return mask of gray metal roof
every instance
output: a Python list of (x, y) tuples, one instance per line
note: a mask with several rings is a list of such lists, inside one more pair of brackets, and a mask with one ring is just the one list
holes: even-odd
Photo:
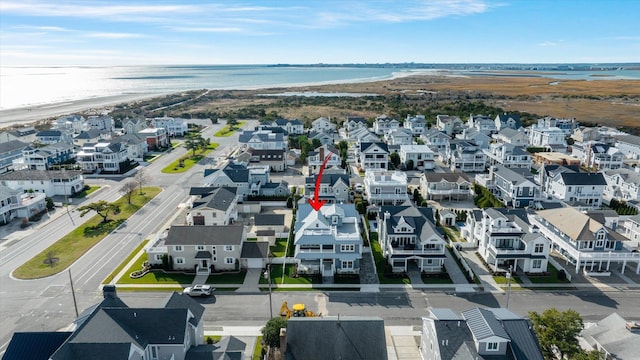
[(472, 334), (476, 340), (480, 340), (494, 336), (500, 337), (506, 339), (510, 339), (508, 335), (494, 316), (494, 314), (486, 310), (478, 308), (474, 308), (461, 313), (466, 322)]
[(528, 320), (522, 319), (512, 320), (502, 320), (501, 323), (502, 327), (511, 339), (510, 346), (516, 359), (537, 360), (544, 360), (539, 344)]
[(0, 180), (41, 180), (64, 179), (71, 179), (83, 173), (79, 170), (21, 170), (19, 171), (14, 171), (5, 173), (0, 175)]

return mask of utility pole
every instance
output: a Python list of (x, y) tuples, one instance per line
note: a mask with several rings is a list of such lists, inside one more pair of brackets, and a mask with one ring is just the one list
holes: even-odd
[(76, 318), (78, 318), (79, 314), (78, 311), (77, 302), (74, 289), (71, 273), (71, 269), (69, 267), (68, 272), (71, 288), (74, 305)]
[(271, 270), (271, 260), (272, 258), (270, 254), (269, 258), (269, 262), (267, 268), (267, 269), (264, 274), (264, 276), (267, 280), (268, 282), (269, 296), (269, 305), (270, 319), (273, 318), (272, 294), (272, 288), (270, 272)]
[(512, 268), (512, 264), (511, 266), (510, 264), (508, 273), (506, 274), (507, 280), (507, 289), (506, 306), (507, 310), (509, 307), (509, 299), (511, 290), (511, 286)]

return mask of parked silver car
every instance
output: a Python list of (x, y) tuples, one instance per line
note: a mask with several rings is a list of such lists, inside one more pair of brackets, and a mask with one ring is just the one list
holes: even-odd
[(183, 294), (185, 294), (193, 297), (200, 296), (210, 296), (213, 292), (216, 289), (209, 285), (197, 284), (199, 285), (194, 285), (190, 287), (188, 287), (183, 290)]

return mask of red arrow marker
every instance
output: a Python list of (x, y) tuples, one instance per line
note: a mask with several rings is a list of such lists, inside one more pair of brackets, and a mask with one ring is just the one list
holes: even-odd
[(322, 200), (318, 201), (319, 195), (319, 190), (321, 182), (322, 175), (325, 167), (332, 154), (331, 152), (328, 152), (323, 162), (319, 171), (318, 177), (316, 179), (314, 198), (309, 198), (308, 203), (313, 207), (315, 211), (319, 211), (322, 206), (326, 203), (326, 200)]

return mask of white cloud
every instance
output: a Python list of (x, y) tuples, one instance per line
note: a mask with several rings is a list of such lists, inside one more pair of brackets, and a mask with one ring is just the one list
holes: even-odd
[(102, 32), (99, 32), (95, 33), (91, 33), (83, 35), (86, 37), (94, 38), (115, 39), (119, 39), (140, 38), (145, 37), (145, 35), (132, 33), (116, 33)]
[(214, 33), (233, 33), (242, 32), (246, 30), (238, 27), (169, 27), (169, 29), (178, 32), (191, 32)]
[(564, 41), (565, 40), (558, 40), (556, 41), (545, 41), (538, 44), (538, 46), (543, 47), (553, 47), (561, 45)]

